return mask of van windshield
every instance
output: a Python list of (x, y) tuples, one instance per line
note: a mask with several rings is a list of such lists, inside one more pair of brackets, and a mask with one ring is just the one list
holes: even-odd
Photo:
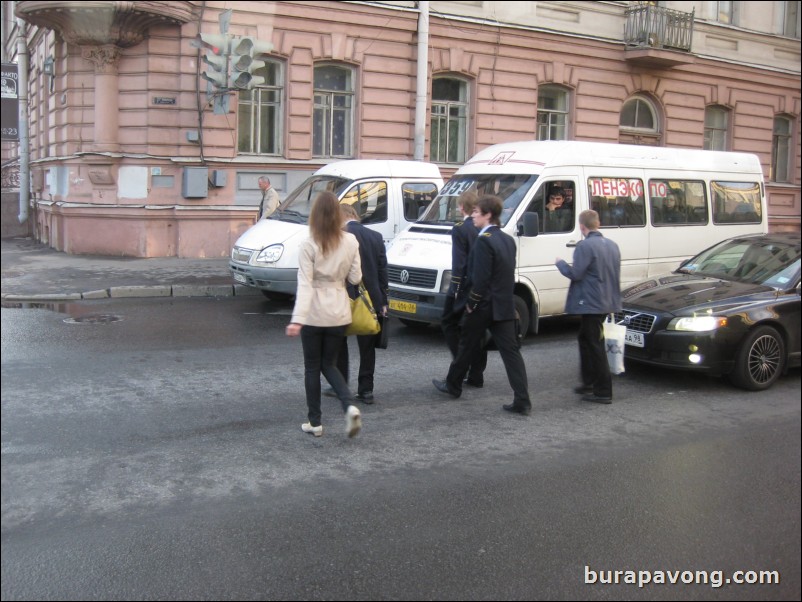
[(268, 218), (299, 223), (307, 224), (313, 201), (320, 192), (329, 191), (334, 193), (339, 198), (340, 194), (352, 183), (351, 179), (328, 176), (312, 176), (301, 185), (289, 194), (276, 211)]
[(472, 193), (480, 197), (490, 194), (500, 197), (503, 202), (504, 208), (500, 217), (501, 226), (505, 225), (536, 181), (538, 176), (533, 174), (467, 174), (463, 175), (455, 175), (444, 187), (417, 223), (453, 224), (464, 219), (458, 207), (458, 200), (461, 195), (468, 193)]

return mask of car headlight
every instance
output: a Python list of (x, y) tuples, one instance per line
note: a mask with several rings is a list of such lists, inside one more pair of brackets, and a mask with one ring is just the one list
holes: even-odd
[(673, 331), (684, 331), (699, 332), (712, 331), (720, 328), (726, 326), (727, 322), (727, 317), (709, 316), (696, 316), (692, 317), (685, 317), (672, 319), (666, 330)]
[(447, 293), (451, 283), (452, 271), (450, 270), (444, 270), (442, 280), (441, 282), (440, 293)]
[(264, 248), (258, 255), (255, 261), (259, 263), (273, 263), (279, 260), (283, 253), (284, 249), (283, 244), (277, 244)]

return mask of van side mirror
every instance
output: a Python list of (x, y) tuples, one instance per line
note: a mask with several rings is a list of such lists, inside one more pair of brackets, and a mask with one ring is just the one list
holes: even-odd
[(526, 237), (536, 237), (539, 232), (539, 217), (537, 213), (533, 212), (525, 212), (522, 217), (522, 219), (518, 224), (518, 235)]

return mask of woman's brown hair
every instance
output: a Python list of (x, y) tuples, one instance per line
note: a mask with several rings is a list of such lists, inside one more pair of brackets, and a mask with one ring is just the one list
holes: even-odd
[(313, 204), (309, 218), (309, 225), (311, 237), (321, 249), (323, 255), (327, 255), (329, 252), (337, 249), (343, 237), (342, 224), (338, 198), (331, 192), (325, 191), (318, 194)]

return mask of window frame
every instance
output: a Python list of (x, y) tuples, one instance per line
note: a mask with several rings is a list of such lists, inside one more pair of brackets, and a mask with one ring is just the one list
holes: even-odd
[[(703, 150), (729, 151), (729, 142), (731, 138), (730, 131), (730, 117), (731, 111), (725, 107), (718, 105), (708, 105), (705, 109), (704, 122), (703, 126), (704, 130)], [(711, 125), (707, 118), (715, 113), (724, 116), (725, 123), (723, 127), (719, 127), (715, 125)], [(711, 143), (717, 138), (723, 138), (723, 143), (718, 145)]]
[[(285, 89), (284, 64), (280, 61), (266, 59), (264, 70), (271, 66), (276, 69), (275, 78), (276, 84), (263, 84), (255, 87), (251, 90), (241, 90), (238, 99), (238, 128), (237, 155), (260, 155), (279, 156), (283, 154), (284, 131), (284, 97)], [(275, 147), (273, 151), (262, 150), (262, 130), (263, 124), (262, 113), (272, 107), (276, 110), (272, 119), (274, 131), (272, 142)], [(242, 134), (243, 126), (243, 111), (245, 107), (249, 107), (249, 149), (240, 148), (245, 139)], [(276, 101), (262, 101), (261, 97), (272, 93), (276, 95)], [(269, 81), (269, 77), (265, 77), (265, 82)], [(270, 73), (266, 71), (265, 76)]]
[[(538, 86), (538, 93), (536, 123), (536, 140), (569, 140), (570, 110), (571, 112), (571, 91), (561, 86), (549, 84)], [(543, 108), (542, 96), (548, 93), (554, 93), (556, 98), (558, 94), (565, 102), (565, 109), (562, 111), (554, 109)], [(551, 134), (554, 128), (562, 128), (563, 137), (552, 137)], [(564, 123), (560, 124), (553, 123), (552, 118), (562, 117)], [(541, 129), (545, 127), (547, 134), (544, 138), (541, 134)], [(545, 123), (541, 123), (541, 116), (545, 116)]]
[[(449, 75), (445, 75), (432, 78), (432, 89), (430, 119), (430, 143), (429, 147), (430, 161), (436, 163), (461, 165), (467, 160), (469, 135), (468, 128), (471, 108), (470, 101), (470, 86), (467, 80)], [(436, 99), (434, 90), (435, 81), (450, 80), (459, 84), (460, 94), (460, 100), (448, 99)], [(445, 147), (441, 147), (440, 142), (442, 129), (440, 122), (445, 122)], [(452, 129), (455, 125), (456, 141), (452, 143)], [(458, 116), (452, 117), (452, 109), (457, 109)]]
[[(786, 115), (775, 115), (773, 120), (772, 137), (772, 146), (770, 176), (770, 181), (780, 183), (792, 183), (793, 173), (791, 162), (793, 158), (793, 146), (792, 148), (793, 136), (794, 120)], [(787, 124), (787, 132), (779, 133), (777, 127), (779, 123), (783, 123)], [(784, 156), (781, 156), (781, 150)], [(780, 169), (782, 165), (782, 172)]]
[[(312, 127), (312, 156), (316, 158), (336, 158), (345, 159), (354, 157), (355, 151), (356, 69), (349, 65), (330, 63), (320, 63), (313, 66), (313, 104)], [(341, 71), (346, 77), (346, 90), (340, 90), (329, 88), (318, 88), (316, 84), (318, 74), (321, 69), (335, 69)], [(342, 134), (341, 152), (337, 152), (336, 144), (337, 136), (336, 127), (342, 118)], [(318, 118), (324, 123), (318, 125)]]
[[(625, 136), (638, 137), (643, 137), (659, 141), (662, 137), (662, 121), (657, 107), (651, 99), (643, 95), (633, 95), (624, 102), (619, 113), (619, 133)], [(639, 107), (644, 105), (651, 117), (653, 126), (650, 128), (643, 127), (636, 125), (640, 114)], [(634, 115), (634, 125), (623, 124), (624, 110), (632, 103), (638, 103)]]

